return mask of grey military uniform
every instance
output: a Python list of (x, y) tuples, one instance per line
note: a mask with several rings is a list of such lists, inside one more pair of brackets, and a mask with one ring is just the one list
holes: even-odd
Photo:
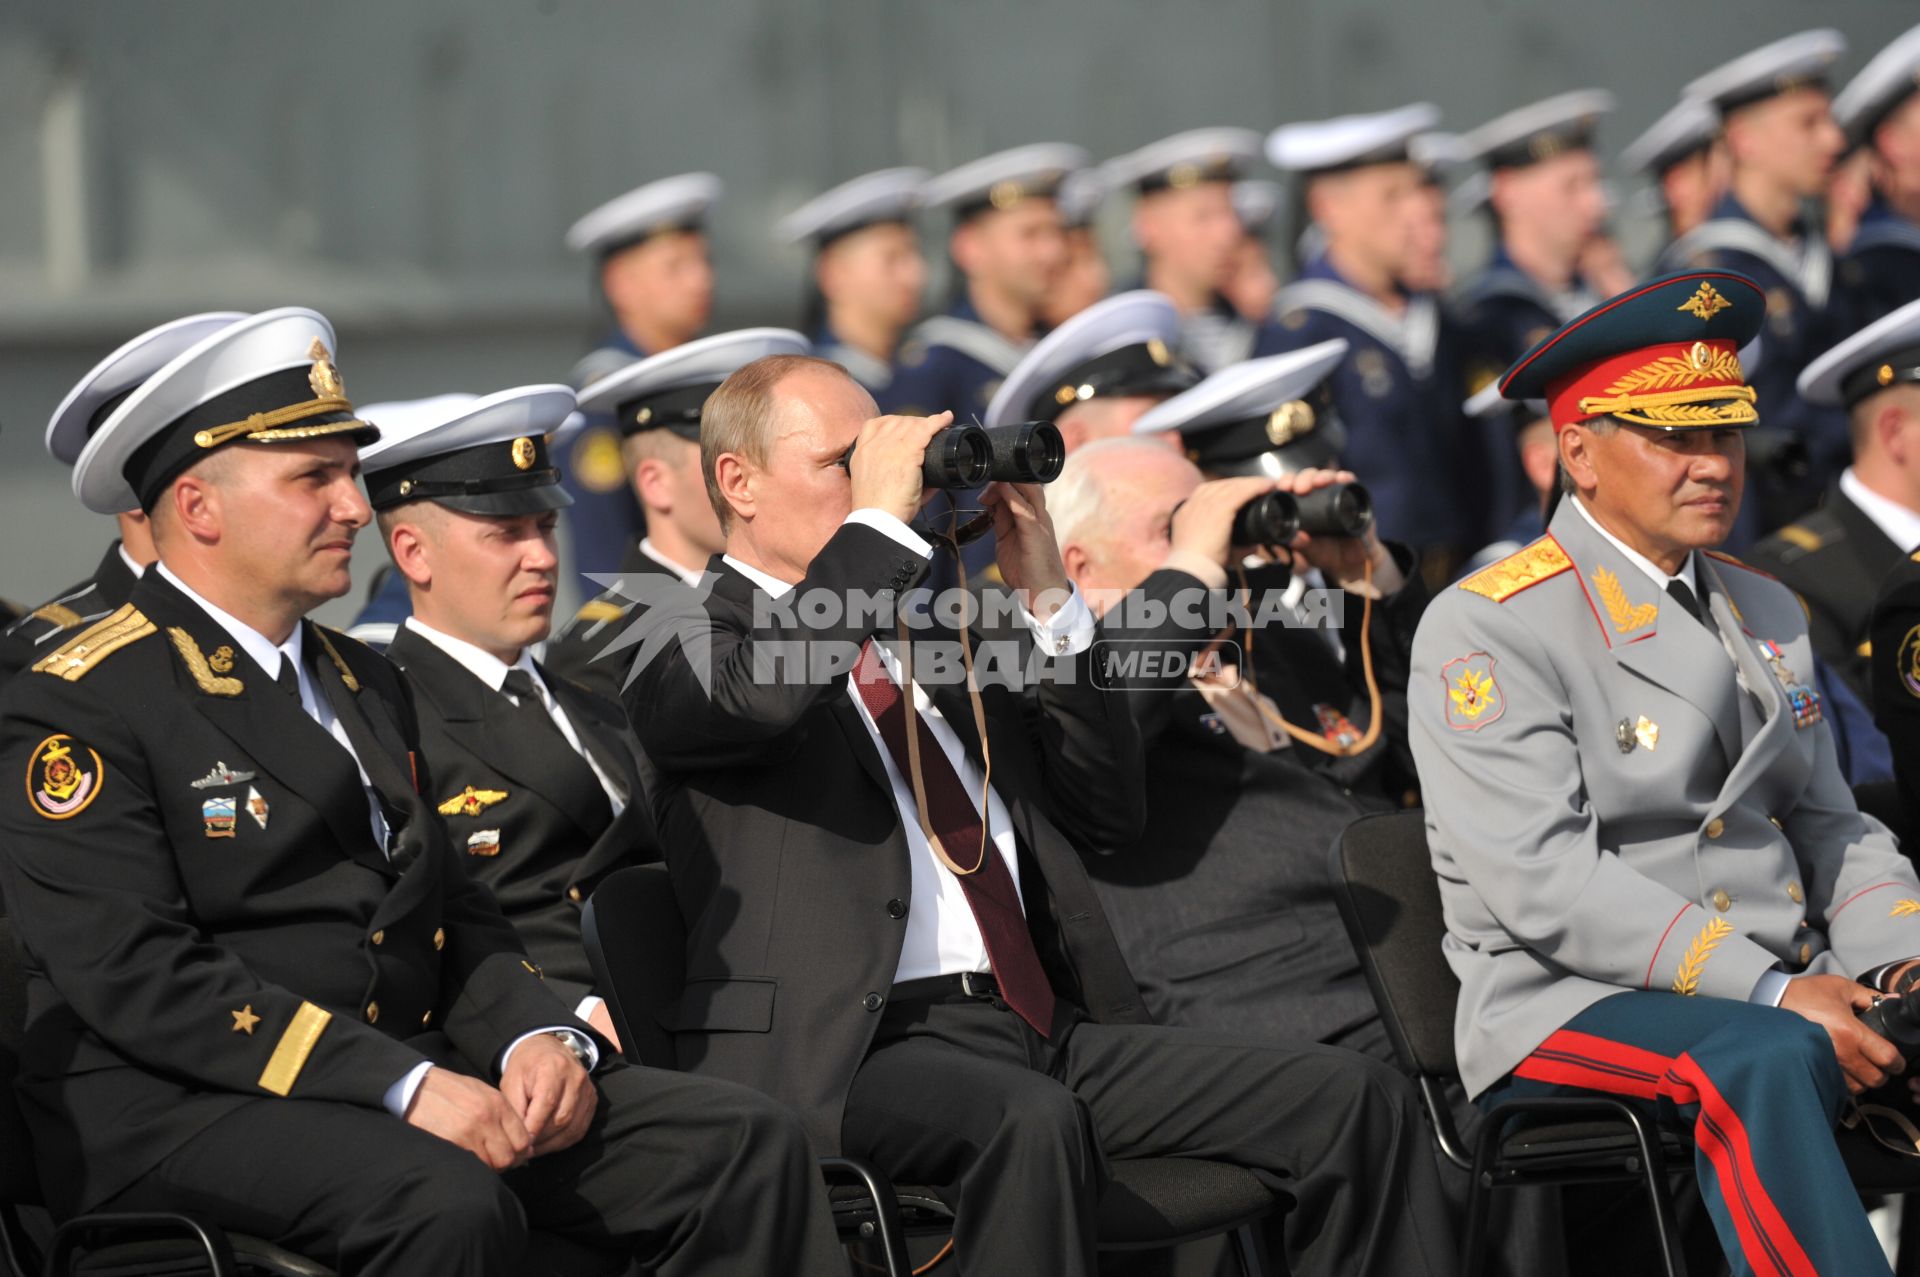
[(1429, 841), (1447, 915), (1446, 957), (1463, 984), (1455, 1026), (1463, 1078), (1471, 1094), (1485, 1091), (1577, 1013), (1619, 989), (1651, 989), (1745, 1001), (1768, 970), (1854, 975), (1920, 951), (1920, 882), (1883, 825), (1856, 810), (1810, 682), (1812, 654), (1804, 613), (1788, 589), (1724, 556), (1694, 556), (1702, 603), (1719, 633), (1697, 622), (1590, 524), (1572, 500), (1562, 502), (1546, 537), (1465, 581), (1430, 605), (1414, 641), (1410, 737), (1427, 804)]

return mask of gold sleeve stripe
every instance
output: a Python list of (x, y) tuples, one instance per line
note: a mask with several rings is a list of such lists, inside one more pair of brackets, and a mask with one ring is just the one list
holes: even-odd
[(331, 1013), (308, 1002), (303, 1002), (279, 1040), (257, 1083), (262, 1089), (284, 1098), (289, 1094), (320, 1036), (331, 1020)]
[(327, 655), (340, 674), (345, 685), (351, 692), (358, 693), (361, 685), (328, 637), (328, 632), (324, 627), (316, 626), (315, 631)]
[(77, 681), (107, 656), (123, 647), (157, 632), (157, 627), (132, 605), (127, 604), (78, 635), (75, 640), (33, 664), (32, 671), (52, 675), (68, 681)]
[(35, 609), (31, 615), (36, 618), (47, 622), (61, 629), (71, 628), (82, 623), (85, 618), (75, 610), (58, 603), (46, 603)]

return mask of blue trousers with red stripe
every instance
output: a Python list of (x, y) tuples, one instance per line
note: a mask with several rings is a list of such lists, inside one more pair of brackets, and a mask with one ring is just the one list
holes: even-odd
[(1822, 1028), (1789, 1011), (1727, 1000), (1630, 990), (1606, 998), (1566, 1023), (1480, 1101), (1484, 1106), (1517, 1097), (1598, 1092), (1640, 1102), (1665, 1122), (1693, 1134), (1700, 1186), (1735, 1277), (1860, 1277), (1891, 1272), (1848, 1176), (1833, 1135), (1848, 1096), (1829, 1036)]

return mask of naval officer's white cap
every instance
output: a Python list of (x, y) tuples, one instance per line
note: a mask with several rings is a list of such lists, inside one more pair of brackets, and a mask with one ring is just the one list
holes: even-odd
[(1351, 115), (1321, 121), (1286, 124), (1274, 130), (1266, 140), (1266, 154), (1274, 166), (1288, 172), (1311, 174), (1381, 163), (1408, 161), (1412, 139), (1436, 128), (1441, 117), (1438, 108), (1424, 102), (1383, 112)]
[(840, 236), (876, 223), (909, 221), (920, 206), (923, 189), (929, 176), (926, 170), (914, 167), (895, 167), (862, 175), (822, 193), (783, 218), (775, 229), (780, 240), (793, 245), (809, 241), (822, 246)]
[(722, 195), (723, 185), (719, 177), (703, 171), (662, 179), (643, 185), (599, 206), (576, 221), (566, 234), (566, 246), (573, 250), (602, 257), (665, 232), (700, 228), (706, 214)]
[(1915, 27), (1890, 42), (1834, 97), (1833, 116), (1853, 144), (1866, 142), (1874, 129), (1897, 107), (1920, 88), (1920, 27)]
[(1836, 30), (1823, 28), (1797, 33), (1748, 52), (1695, 79), (1685, 87), (1682, 95), (1707, 100), (1725, 116), (1739, 108), (1800, 87), (1824, 86), (1833, 64), (1846, 49), (1844, 37)]

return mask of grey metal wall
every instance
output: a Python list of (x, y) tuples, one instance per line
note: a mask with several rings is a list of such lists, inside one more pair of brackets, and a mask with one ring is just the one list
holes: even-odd
[[(107, 533), (78, 507), (38, 441), (51, 407), (97, 357), (145, 325), (202, 308), (313, 304), (338, 324), (348, 387), (362, 401), (558, 379), (596, 327), (583, 266), (560, 246), (563, 229), (584, 209), (650, 177), (707, 167), (729, 184), (716, 229), (719, 326), (797, 319), (803, 261), (768, 239), (772, 220), (827, 184), (887, 163), (937, 168), (1028, 140), (1074, 140), (1103, 157), (1181, 128), (1227, 123), (1257, 126), (1430, 98), (1462, 129), (1511, 106), (1571, 87), (1610, 86), (1624, 103), (1602, 136), (1617, 147), (1665, 109), (1684, 80), (1751, 45), (1815, 24), (1841, 27), (1853, 44), (1844, 72), (1920, 17), (1916, 0), (1145, 0), (408, 0), (237, 3), (227, 0), (5, 0), (0, 6), (0, 594), (31, 602), (89, 569)], [(1129, 270), (1121, 216), (1108, 219), (1122, 279)]]

